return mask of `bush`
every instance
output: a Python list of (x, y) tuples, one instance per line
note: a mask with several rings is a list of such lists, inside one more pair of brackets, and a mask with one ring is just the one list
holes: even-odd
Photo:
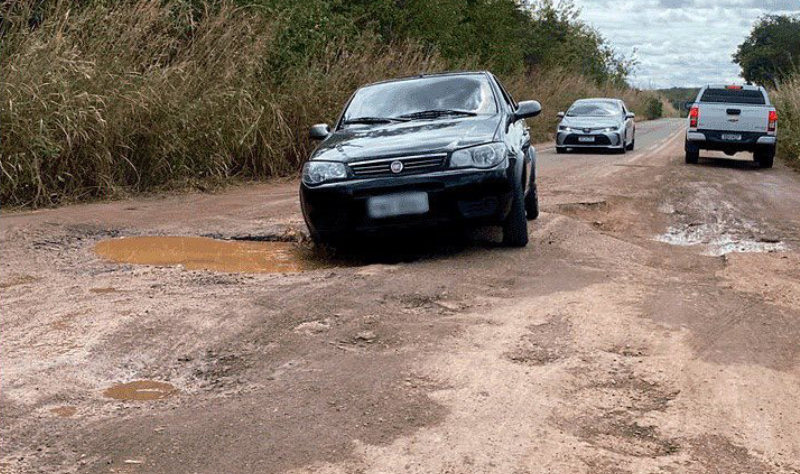
[(648, 120), (652, 120), (657, 119), (663, 117), (664, 112), (664, 108), (663, 103), (661, 99), (656, 97), (652, 97), (647, 100), (645, 111), (645, 116)]
[(779, 120), (779, 135), (778, 142), (779, 148), (778, 153), (788, 164), (800, 169), (800, 72), (781, 83), (777, 91), (772, 92), (772, 98), (778, 110)]

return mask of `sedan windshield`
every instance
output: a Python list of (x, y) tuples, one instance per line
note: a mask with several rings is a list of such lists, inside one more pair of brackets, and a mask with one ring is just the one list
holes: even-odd
[(388, 123), (394, 121), (429, 119), (450, 116), (492, 115), (497, 112), (494, 95), (486, 77), (477, 75), (460, 75), (422, 78), (377, 84), (364, 87), (357, 91), (346, 111), (344, 117), (344, 123)]
[(607, 102), (585, 102), (574, 104), (567, 113), (567, 116), (574, 117), (609, 117), (618, 115), (621, 113), (621, 109), (615, 104)]

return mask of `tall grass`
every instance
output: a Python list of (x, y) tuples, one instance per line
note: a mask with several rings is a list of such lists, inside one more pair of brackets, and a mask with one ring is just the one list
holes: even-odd
[[(268, 17), (258, 10), (225, 4), (205, 8), (200, 15), (189, 4), (178, 0), (136, 0), (128, 2), (100, 2), (91, 7), (72, 10), (68, 0), (53, 6), (35, 29), (28, 25), (29, 12), (17, 10), (4, 15), (2, 46), (0, 50), (0, 204), (33, 206), (226, 180), (232, 177), (261, 178), (295, 173), (311, 149), (306, 130), (313, 123), (333, 120), (352, 91), (360, 84), (389, 77), (453, 69), (480, 69), (478, 62), (448, 63), (434, 52), (413, 43), (386, 45), (367, 35), (334, 43), (316, 61), (290, 68), (284, 77), (272, 78), (264, 60), (275, 46), (274, 37), (282, 19)], [(593, 81), (561, 71), (547, 71), (502, 78), (518, 99), (539, 99), (547, 110), (543, 118), (530, 121), (534, 139), (550, 138), (558, 110), (564, 110), (573, 100), (590, 95), (623, 97), (634, 111), (644, 111), (654, 95), (613, 86), (597, 86)]]
[(778, 110), (779, 118), (779, 137), (778, 141), (779, 147), (778, 153), (785, 161), (796, 168), (800, 169), (800, 72), (788, 80), (782, 83), (778, 90), (773, 93), (773, 99)]

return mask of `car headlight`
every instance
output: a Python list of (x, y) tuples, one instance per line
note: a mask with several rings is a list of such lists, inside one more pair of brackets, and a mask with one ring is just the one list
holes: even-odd
[(615, 132), (619, 130), (619, 127), (610, 127), (603, 129), (602, 132)]
[(468, 167), (481, 168), (491, 168), (500, 164), (506, 157), (507, 150), (504, 144), (500, 143), (493, 143), (491, 144), (458, 150), (452, 153), (450, 160), (450, 168), (464, 168)]
[(314, 161), (310, 161), (305, 164), (303, 171), (303, 182), (309, 185), (318, 185), (330, 181), (343, 179), (347, 177), (347, 168), (344, 164), (336, 162)]
[(560, 131), (564, 131), (569, 132), (573, 131), (572, 127), (566, 126), (560, 126), (558, 127)]

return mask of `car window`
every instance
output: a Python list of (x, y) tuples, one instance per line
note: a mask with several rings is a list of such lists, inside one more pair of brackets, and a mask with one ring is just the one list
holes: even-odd
[(608, 117), (615, 116), (620, 114), (620, 109), (618, 105), (608, 102), (579, 102), (574, 104), (565, 115), (572, 117)]
[(731, 89), (709, 88), (702, 95), (700, 102), (713, 103), (725, 103), (742, 104), (763, 105), (767, 103), (763, 93), (759, 90)]
[(495, 76), (495, 80), (502, 94), (504, 99), (511, 109), (512, 110), (516, 110), (518, 106), (517, 105), (512, 96), (508, 92), (499, 80)]
[(344, 114), (344, 120), (350, 120), (361, 117), (385, 117), (392, 118), (432, 110), (457, 110), (489, 115), (497, 113), (495, 97), (488, 79), (482, 75), (458, 75), (429, 77), (376, 84), (363, 87), (356, 92)]

